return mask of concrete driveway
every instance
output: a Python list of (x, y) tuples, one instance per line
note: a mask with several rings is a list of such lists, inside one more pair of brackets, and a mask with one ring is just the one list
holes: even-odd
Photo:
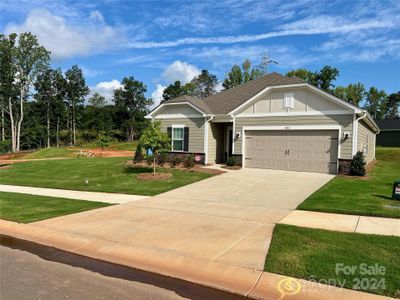
[(243, 267), (262, 271), (275, 224), (289, 213), (308, 196), (331, 179), (332, 175), (271, 170), (244, 169), (237, 171), (233, 171), (198, 182), (157, 196), (113, 206), (34, 223), (34, 225), (54, 229), (86, 239), (98, 239), (115, 242), (154, 253), (166, 253), (199, 259), (210, 260), (227, 265)]

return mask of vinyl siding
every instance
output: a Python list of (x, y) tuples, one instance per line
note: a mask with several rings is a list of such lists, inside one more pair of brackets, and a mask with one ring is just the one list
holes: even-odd
[[(312, 91), (310, 91), (306, 88), (287, 88), (285, 89), (278, 89), (274, 91), (268, 91), (260, 95), (245, 107), (243, 109), (238, 115), (245, 114), (243, 115), (256, 114), (294, 112), (308, 112), (346, 110), (344, 107)], [(284, 94), (288, 92), (293, 93), (294, 104), (292, 108), (284, 108)]]
[[(311, 125), (340, 125), (342, 128), (342, 132), (345, 131), (350, 133), (350, 138), (345, 140), (341, 139), (340, 143), (341, 147), (341, 153), (339, 154), (339, 158), (350, 159), (352, 158), (352, 137), (353, 125), (352, 127), (353, 118), (353, 114), (347, 114), (343, 115), (332, 115), (310, 116), (295, 116), (273, 117), (262, 117), (250, 118), (252, 117), (241, 118), (237, 117), (235, 122), (235, 132), (242, 132), (242, 126), (280, 126)], [(239, 139), (235, 140), (234, 147), (234, 154), (242, 154), (242, 135)]]
[(364, 123), (360, 122), (358, 123), (357, 144), (357, 151), (364, 151), (364, 154), (366, 158), (367, 164), (375, 158), (375, 138), (376, 136)]
[(167, 127), (172, 127), (172, 125), (185, 125), (185, 127), (189, 127), (189, 143), (188, 152), (200, 153), (204, 153), (204, 128), (205, 118), (180, 118), (178, 119), (161, 119), (161, 129), (163, 132), (167, 132)]

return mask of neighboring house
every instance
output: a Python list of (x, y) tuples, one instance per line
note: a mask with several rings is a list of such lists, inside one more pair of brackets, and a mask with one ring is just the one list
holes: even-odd
[(272, 73), (203, 99), (187, 96), (183, 96), (163, 102), (146, 117), (161, 121), (162, 129), (170, 134), (172, 142), (172, 153), (183, 156), (195, 152), (197, 160), (208, 164), (223, 163), (230, 156), (234, 157), (239, 164), (246, 168), (263, 168), (328, 173), (345, 172), (353, 156), (359, 150), (364, 151), (368, 163), (375, 158), (375, 136), (379, 129), (369, 114), (365, 111), (296, 78), (289, 78), (276, 73)]
[(377, 136), (377, 140), (376, 144), (379, 146), (394, 147), (400, 147), (400, 118), (396, 119), (387, 119), (379, 121), (377, 121), (378, 127), (379, 125), (380, 130), (379, 134)]

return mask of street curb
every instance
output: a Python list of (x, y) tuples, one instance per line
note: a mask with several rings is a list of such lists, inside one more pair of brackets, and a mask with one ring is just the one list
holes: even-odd
[[(115, 264), (192, 282), (200, 285), (255, 299), (282, 299), (282, 296), (295, 300), (306, 299), (330, 299), (334, 300), (349, 299), (375, 300), (392, 298), (386, 297), (314, 283), (304, 280), (225, 264), (213, 261), (183, 256), (171, 251), (160, 252), (150, 248), (130, 247), (114, 242), (80, 236), (29, 224), (21, 224), (0, 220), (0, 234), (6, 236), (55, 248), (67, 252)], [(299, 286), (299, 290), (293, 295), (283, 290), (282, 280), (289, 281)]]

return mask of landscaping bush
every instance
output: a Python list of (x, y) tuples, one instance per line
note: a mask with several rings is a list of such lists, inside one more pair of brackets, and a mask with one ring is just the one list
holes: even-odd
[(174, 167), (180, 165), (182, 161), (180, 157), (178, 156), (173, 156), (171, 159), (171, 166)]
[(157, 158), (157, 161), (160, 166), (162, 166), (166, 163), (168, 162), (169, 158), (169, 156), (167, 152), (163, 152), (159, 154)]
[(147, 155), (146, 157), (146, 161), (148, 165), (152, 165), (154, 161), (154, 156), (152, 155)]
[(140, 142), (137, 146), (135, 151), (134, 162), (138, 163), (143, 161), (144, 158), (142, 150), (142, 146)]
[(191, 168), (195, 165), (195, 161), (194, 154), (189, 154), (191, 155), (188, 155), (185, 161), (185, 167), (190, 168)]
[(366, 163), (363, 152), (362, 151), (358, 151), (354, 156), (350, 166), (350, 174), (354, 176), (363, 176), (366, 174), (366, 170), (365, 167)]
[(236, 160), (232, 157), (228, 157), (227, 162), (226, 160), (226, 165), (229, 166), (235, 166), (236, 164)]

